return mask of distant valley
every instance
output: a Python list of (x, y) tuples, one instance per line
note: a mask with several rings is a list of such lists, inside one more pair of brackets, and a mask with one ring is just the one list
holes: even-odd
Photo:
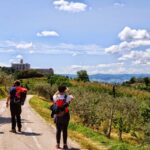
[[(89, 75), (90, 81), (106, 82), (107, 83), (122, 83), (122, 82), (130, 80), (132, 77), (141, 78), (146, 77), (150, 77), (150, 74), (96, 74), (94, 75)], [(76, 78), (76, 75), (72, 74), (62, 74), (71, 78)]]

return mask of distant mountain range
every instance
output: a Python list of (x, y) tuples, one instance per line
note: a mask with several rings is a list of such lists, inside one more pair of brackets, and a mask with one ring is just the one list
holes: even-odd
[[(150, 74), (96, 74), (94, 75), (89, 75), (90, 81), (106, 82), (107, 83), (122, 83), (122, 82), (130, 80), (132, 77), (141, 78), (146, 77), (150, 77)], [(64, 75), (69, 77), (72, 78), (76, 78), (76, 75), (70, 74), (64, 74)]]

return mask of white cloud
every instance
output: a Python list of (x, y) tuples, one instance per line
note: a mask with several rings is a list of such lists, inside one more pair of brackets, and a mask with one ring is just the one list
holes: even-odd
[(57, 32), (53, 31), (41, 31), (43, 32), (38, 32), (37, 35), (39, 37), (44, 37), (53, 36), (54, 38), (54, 36), (58, 37), (59, 35)]
[(117, 3), (112, 4), (116, 7), (124, 7), (126, 5), (123, 3), (115, 2)]
[[(60, 72), (66, 73), (71, 72), (72, 74), (76, 74), (77, 71), (82, 70), (86, 70), (89, 75), (92, 74), (132, 74), (136, 73), (134, 74), (141, 73), (149, 73), (150, 71), (150, 62), (148, 62), (148, 63), (144, 65), (143, 63), (142, 66), (138, 64), (134, 64), (134, 65), (132, 64), (128, 66), (125, 65), (127, 64), (113, 63), (113, 65), (109, 64), (105, 64), (89, 65), (73, 65), (65, 67), (63, 68), (65, 69), (60, 69)], [(98, 67), (100, 66), (105, 66), (103, 67)]]
[(3, 67), (9, 67), (9, 65), (5, 63), (0, 62), (0, 66)]
[(16, 48), (19, 49), (28, 49), (33, 47), (33, 46), (32, 42), (28, 43), (24, 43), (16, 44)]
[(20, 63), (20, 60), (23, 59), (23, 56), (19, 54), (17, 55), (11, 59), (10, 58), (9, 63)]
[(111, 74), (121, 73), (125, 73), (126, 69), (124, 67), (124, 63), (113, 63), (109, 64), (105, 64), (89, 65), (72, 65), (64, 69), (68, 70), (66, 71), (69, 72), (76, 73), (77, 71), (82, 70), (86, 70), (86, 71), (90, 73), (88, 74), (106, 73)]
[(101, 68), (112, 67), (119, 67), (124, 65), (124, 63), (122, 62), (120, 62), (118, 63), (105, 64), (98, 64), (97, 67), (103, 67)]
[(110, 47), (105, 48), (105, 52), (108, 53), (115, 53), (123, 51), (129, 51), (136, 48), (140, 48), (146, 46), (150, 46), (150, 35), (147, 30), (141, 29), (137, 30), (129, 28), (131, 27), (126, 26), (118, 35), (118, 37), (123, 41), (119, 44), (110, 46)]
[[(124, 62), (124, 67), (122, 66), (117, 67), (120, 68), (125, 68), (125, 73), (149, 73), (150, 71), (150, 49), (147, 48), (150, 46), (150, 35), (147, 30), (141, 29), (137, 30), (129, 28), (130, 27), (126, 27), (119, 33), (118, 37), (119, 35), (120, 40), (123, 40), (119, 44), (113, 45), (104, 49), (106, 53), (114, 54), (114, 55), (118, 60), (119, 61)], [(112, 67), (112, 71), (116, 69)], [(108, 70), (110, 70), (109, 68), (108, 66)]]
[(141, 40), (145, 39), (149, 39), (150, 38), (150, 34), (145, 30), (144, 29), (140, 29), (136, 30), (137, 29), (131, 29), (130, 27), (126, 26), (118, 35), (119, 38), (121, 38), (119, 39), (124, 41), (133, 40), (140, 40), (141, 38)]
[(137, 64), (135, 65), (140, 64), (138, 65), (142, 64), (140, 65), (145, 65), (149, 64), (150, 60), (150, 49), (148, 49), (144, 51), (132, 51), (126, 54), (125, 54), (118, 59), (118, 60), (123, 61), (131, 60), (132, 62), (132, 64)]
[[(24, 41), (24, 42), (6, 41), (0, 41), (0, 53), (20, 53), (20, 50), (23, 55), (25, 53), (33, 54), (31, 53), (44, 54), (54, 54), (58, 55), (62, 54), (66, 54), (74, 56), (81, 55), (104, 55), (104, 49), (100, 46), (95, 44), (85, 45), (70, 44), (66, 43), (62, 43), (54, 45), (50, 44), (38, 43), (28, 43)], [(23, 51), (20, 49), (26, 49)]]
[(23, 56), (21, 55), (17, 55), (16, 58), (19, 59), (23, 59)]
[(76, 45), (72, 44), (62, 43), (55, 45), (46, 44), (40, 43), (34, 43), (34, 47), (31, 51), (35, 53), (42, 54), (54, 54), (58, 55), (62, 54), (66, 54), (74, 56), (81, 55), (103, 55), (104, 53), (103, 47), (102, 49), (99, 45), (94, 44), (88, 45)]
[(105, 52), (108, 53), (114, 53), (126, 50), (131, 50), (135, 48), (137, 48), (143, 46), (150, 46), (150, 40), (132, 40), (134, 41), (126, 42), (128, 41), (121, 42), (121, 43), (117, 45), (113, 45), (107, 48), (105, 48)]
[(142, 54), (143, 54), (143, 51), (132, 51), (127, 54), (124, 54), (123, 56), (118, 59), (119, 60), (123, 60), (123, 61), (131, 59), (140, 59)]
[[(23, 49), (28, 50), (30, 50), (34, 47), (31, 41), (30, 43), (28, 42), (23, 42), (25, 41), (18, 42), (12, 41), (6, 40), (8, 41), (0, 41), (0, 53), (14, 53), (19, 52)], [(28, 52), (26, 51), (21, 51), (24, 52)]]
[(55, 8), (61, 10), (71, 12), (76, 12), (74, 13), (78, 12), (85, 11), (87, 7), (87, 5), (83, 3), (77, 2), (69, 2), (66, 0), (54, 0), (53, 4), (55, 5)]
[[(131, 64), (136, 65), (145, 65), (146, 66), (150, 65), (150, 61), (144, 60), (137, 60), (135, 61)], [(150, 67), (150, 66), (149, 66), (149, 67)]]
[(31, 54), (36, 53), (32, 50), (30, 50), (29, 53)]

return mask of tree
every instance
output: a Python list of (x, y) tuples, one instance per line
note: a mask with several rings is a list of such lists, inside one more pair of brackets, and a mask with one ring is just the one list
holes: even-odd
[(12, 75), (9, 75), (2, 71), (0, 71), (0, 84), (2, 84), (5, 88), (6, 92), (8, 87), (9, 86), (13, 83), (12, 82), (13, 78)]
[(145, 85), (148, 86), (150, 83), (150, 78), (149, 77), (145, 77), (144, 80)]
[(49, 82), (51, 86), (55, 84), (55, 85), (59, 86), (60, 85), (71, 86), (71, 84), (69, 78), (65, 77), (66, 76), (56, 75), (49, 75), (47, 79), (48, 80), (48, 84)]
[(16, 71), (15, 74), (15, 78), (18, 79), (30, 78), (37, 77), (43, 77), (44, 75), (39, 72), (35, 70), (23, 70), (21, 71)]
[(138, 125), (139, 125), (140, 115), (140, 107), (139, 103), (135, 97), (129, 99), (128, 97), (119, 97), (115, 100), (117, 101), (116, 109), (114, 117), (115, 118), (114, 121), (115, 126), (118, 130), (118, 137), (121, 142), (122, 140), (122, 136), (123, 132), (130, 132), (131, 130), (135, 131)]
[(131, 84), (136, 83), (137, 79), (134, 77), (133, 76), (130, 80), (130, 82)]
[[(109, 118), (109, 123), (108, 127), (107, 134), (106, 134), (109, 139), (111, 135), (113, 121), (114, 117), (115, 108), (116, 106), (114, 105), (116, 105), (115, 101), (116, 95), (116, 87), (117, 86), (113, 85), (113, 90), (112, 88), (113, 95), (113, 99), (110, 101), (111, 105), (110, 103), (110, 107), (109, 111), (110, 109), (110, 114), (108, 118)], [(113, 101), (112, 102), (112, 100), (113, 100)]]
[(89, 77), (86, 70), (81, 70), (77, 72), (77, 80), (80, 81), (88, 82), (89, 81)]

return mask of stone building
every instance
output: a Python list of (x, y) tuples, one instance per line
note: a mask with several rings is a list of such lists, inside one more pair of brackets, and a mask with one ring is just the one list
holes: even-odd
[(23, 63), (23, 58), (22, 60), (21, 58), (20, 63), (12, 63), (11, 66), (13, 69), (18, 70), (29, 70), (30, 68), (30, 64), (26, 63)]
[(12, 68), (19, 71), (28, 70), (33, 69), (31, 70), (35, 70), (43, 74), (54, 74), (54, 70), (51, 68), (46, 69), (42, 68), (30, 68), (30, 64), (26, 63), (23, 63), (23, 58), (22, 60), (21, 58), (20, 63), (13, 63), (11, 64), (11, 68)]
[(34, 69), (37, 71), (43, 74), (54, 74), (54, 70), (51, 68), (47, 69), (37, 68), (39, 69)]

